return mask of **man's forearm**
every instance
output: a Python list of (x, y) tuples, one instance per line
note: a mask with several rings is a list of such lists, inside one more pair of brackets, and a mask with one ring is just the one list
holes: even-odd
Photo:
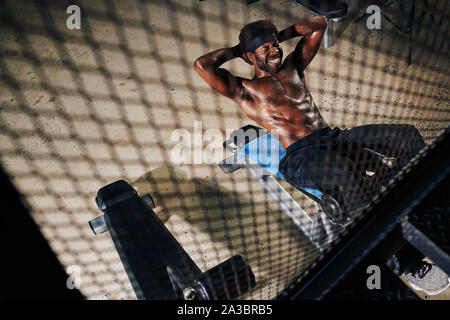
[(208, 67), (217, 68), (226, 62), (235, 58), (242, 57), (241, 49), (239, 45), (227, 48), (218, 49), (202, 56), (196, 60), (196, 65), (198, 64), (204, 67)]
[(317, 16), (303, 21), (301, 21), (279, 32), (278, 37), (279, 42), (280, 42), (299, 36), (306, 36), (318, 30), (326, 29), (327, 25), (327, 19), (323, 16)]

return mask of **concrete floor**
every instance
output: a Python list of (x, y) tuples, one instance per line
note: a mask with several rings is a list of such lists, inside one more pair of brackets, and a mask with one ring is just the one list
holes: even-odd
[[(297, 273), (310, 263), (317, 253), (305, 237), (295, 231), (295, 227), (250, 175), (243, 171), (226, 175), (214, 164), (174, 164), (171, 156), (177, 141), (172, 138), (175, 129), (185, 129), (194, 136), (194, 121), (202, 121), (203, 132), (216, 128), (222, 134), (219, 149), (227, 131), (251, 123), (233, 102), (215, 93), (195, 73), (192, 66), (196, 58), (214, 49), (237, 44), (239, 31), (246, 23), (265, 18), (271, 19), (280, 29), (315, 14), (288, 0), (262, 1), (247, 6), (244, 1), (116, 1), (71, 1), (82, 9), (81, 30), (67, 30), (66, 25), (66, 6), (57, 2), (46, 9), (25, 1), (6, 1), (8, 16), (17, 21), (17, 27), (1, 28), (0, 97), (0, 162), (32, 208), (32, 215), (63, 265), (79, 265), (82, 272), (81, 292), (91, 299), (135, 299), (134, 293), (108, 233), (94, 237), (87, 222), (100, 213), (93, 200), (99, 188), (120, 178), (132, 184), (140, 194), (150, 193), (157, 202), (157, 213), (201, 269), (205, 270), (235, 254), (246, 256), (257, 278), (258, 287), (248, 298), (267, 299), (274, 297)], [(356, 24), (353, 20), (364, 12), (364, 2), (351, 1), (347, 19), (336, 26), (334, 47), (327, 49), (321, 48), (305, 74), (310, 91), (322, 114), (331, 126), (346, 128), (373, 123), (408, 123), (416, 126), (429, 144), (450, 122), (449, 98), (448, 21), (444, 20), (440, 27), (430, 25), (428, 17), (418, 19), (411, 65), (406, 64), (407, 38), (383, 20), (381, 30), (367, 30), (364, 20)], [(252, 69), (240, 60), (227, 63), (225, 67), (242, 77), (252, 77)], [(316, 210), (315, 205), (298, 192), (287, 186), (310, 214)], [(292, 50), (296, 41), (281, 44), (285, 52)], [(448, 292), (424, 299), (450, 299)], [(219, 201), (224, 205), (224, 212), (217, 208)]]

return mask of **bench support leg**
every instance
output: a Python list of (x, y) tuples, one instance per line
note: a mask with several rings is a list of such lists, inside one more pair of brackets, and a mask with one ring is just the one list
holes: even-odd
[(324, 42), (324, 46), (325, 48), (329, 48), (333, 46), (333, 35), (334, 23), (333, 19), (327, 19), (327, 24), (328, 22), (327, 28), (326, 28), (323, 40)]

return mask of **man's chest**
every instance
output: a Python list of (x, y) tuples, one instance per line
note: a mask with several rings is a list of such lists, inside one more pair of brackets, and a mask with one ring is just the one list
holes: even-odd
[(250, 98), (256, 102), (300, 103), (307, 99), (308, 99), (309, 93), (306, 87), (304, 79), (294, 75), (280, 73), (274, 76), (271, 76), (254, 79), (244, 84), (246, 88)]

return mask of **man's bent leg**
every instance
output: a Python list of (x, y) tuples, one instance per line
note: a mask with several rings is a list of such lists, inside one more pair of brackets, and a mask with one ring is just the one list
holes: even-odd
[[(368, 125), (360, 126), (347, 130), (343, 130), (337, 138), (339, 145), (346, 149), (342, 152), (348, 155), (365, 170), (373, 171), (377, 173), (376, 179), (383, 183), (382, 181), (388, 181), (422, 149), (425, 145), (423, 139), (418, 131), (414, 126), (402, 124), (380, 124), (378, 125)], [(395, 168), (393, 170), (382, 164), (380, 159), (362, 148), (367, 148), (388, 157), (395, 157)]]
[[(417, 129), (413, 126), (400, 124), (386, 125), (381, 124), (379, 125), (368, 125), (356, 127), (350, 130), (346, 130), (342, 133), (340, 138), (348, 144), (358, 145), (363, 148), (368, 148), (389, 157), (395, 157), (397, 160), (397, 168), (401, 168), (422, 149), (425, 145), (424, 141)], [(425, 257), (407, 242), (391, 259), (389, 262), (395, 270), (393, 271), (400, 275), (408, 271), (415, 265), (419, 267)]]

